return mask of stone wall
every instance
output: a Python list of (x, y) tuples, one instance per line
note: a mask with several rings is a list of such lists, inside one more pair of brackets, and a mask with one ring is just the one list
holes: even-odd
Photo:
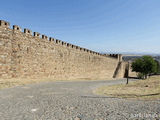
[[(0, 21), (0, 78), (24, 77), (33, 78), (45, 78), (47, 77), (57, 79), (92, 79), (113, 78), (114, 74), (118, 74), (116, 77), (124, 77), (124, 72), (123, 61), (119, 69), (117, 67), (119, 64), (120, 58), (113, 57), (104, 55), (87, 49), (64, 42), (54, 38), (48, 38), (45, 34), (41, 37), (40, 33), (35, 32), (32, 36), (32, 31), (28, 29), (24, 29), (24, 32), (21, 31), (21, 27), (14, 25), (12, 30), (8, 27), (10, 27), (9, 23), (4, 21)], [(115, 71), (118, 69), (117, 73)]]

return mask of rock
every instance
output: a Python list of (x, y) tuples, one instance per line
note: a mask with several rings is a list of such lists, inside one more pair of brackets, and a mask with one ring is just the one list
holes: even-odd
[(82, 120), (78, 117), (76, 117), (75, 120)]

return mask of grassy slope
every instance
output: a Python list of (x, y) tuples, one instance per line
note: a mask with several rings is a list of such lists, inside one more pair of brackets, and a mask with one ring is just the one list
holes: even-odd
[(96, 90), (96, 93), (103, 95), (111, 96), (115, 97), (128, 98), (140, 99), (147, 100), (160, 99), (160, 76), (155, 76), (153, 77), (152, 77), (146, 80), (140, 80), (136, 82), (132, 83), (127, 84), (129, 85), (124, 84), (126, 85), (121, 85), (105, 86), (101, 87)]

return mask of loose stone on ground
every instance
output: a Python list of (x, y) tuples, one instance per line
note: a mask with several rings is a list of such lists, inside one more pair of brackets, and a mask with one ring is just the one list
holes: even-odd
[[(66, 82), (60, 81), (62, 82), (52, 82), (30, 85), (26, 85), (25, 87), (29, 87), (31, 89), (22, 89), (24, 86), (15, 87), (6, 89), (0, 91), (0, 116), (1, 120), (42, 120), (130, 120), (143, 119), (147, 120), (152, 119), (159, 119), (160, 113), (160, 100), (150, 101), (143, 101), (131, 100), (115, 98), (106, 96), (96, 95), (91, 92), (98, 87), (105, 85), (123, 84), (127, 83), (125, 79), (120, 79), (122, 80), (100, 81)], [(135, 81), (134, 80), (129, 81)]]

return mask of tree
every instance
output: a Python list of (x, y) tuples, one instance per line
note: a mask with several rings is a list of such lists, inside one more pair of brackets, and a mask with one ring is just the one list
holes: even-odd
[(148, 74), (154, 73), (157, 72), (157, 66), (158, 68), (156, 61), (152, 58), (154, 57), (148, 56), (143, 56), (142, 59), (137, 59), (133, 62), (132, 63), (132, 71), (133, 71), (143, 74), (146, 80)]
[(155, 61), (157, 65), (157, 67), (156, 74), (160, 74), (160, 64), (156, 59)]

